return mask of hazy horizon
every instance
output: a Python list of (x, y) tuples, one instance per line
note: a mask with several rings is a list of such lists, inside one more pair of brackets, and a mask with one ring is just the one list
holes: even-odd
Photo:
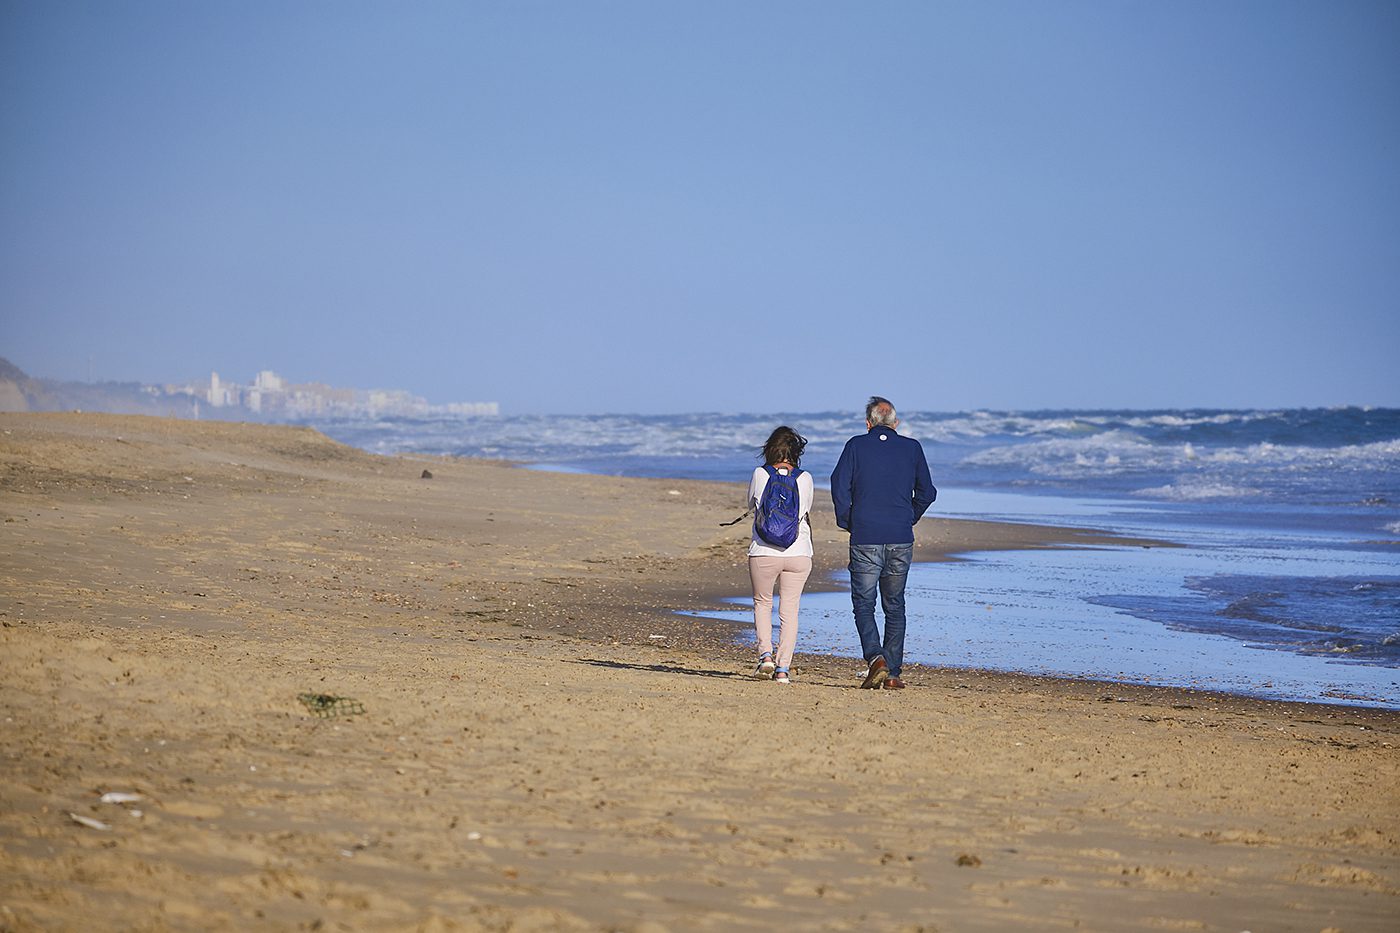
[[(899, 404), (899, 411), (924, 415), (992, 413), (1014, 415), (1032, 415), (1044, 413), (1143, 413), (1290, 411), (1337, 411), (1351, 409), (1366, 411), (1398, 410), (1400, 406), (1350, 403), (1334, 405), (1269, 406), (1238, 407), (1211, 405), (1168, 407), (1152, 407), (999, 408), (984, 406), (957, 409), (917, 407)], [(853, 421), (859, 421), (868, 395), (847, 406), (816, 408), (764, 409), (760, 408), (696, 409), (685, 411), (651, 411), (629, 410), (601, 411), (572, 411), (565, 409), (546, 411), (511, 411), (503, 405), (499, 416), (467, 415), (462, 417), (560, 416), (565, 417), (634, 417), (708, 415), (800, 415), (831, 414), (849, 411)], [(53, 382), (66, 382), (96, 388), (106, 385), (195, 386), (208, 384), (208, 377), (191, 379), (61, 380), (30, 372), (7, 358), (1, 356), (31, 378)], [(331, 387), (339, 389), (403, 391), (424, 398), (431, 406), (460, 402), (500, 401), (495, 399), (440, 399), (427, 397), (410, 385), (362, 384)], [(253, 378), (240, 379), (237, 375), (220, 372), (221, 383), (252, 384)], [(328, 384), (323, 379), (309, 378), (302, 380), (286, 380), (289, 385)]]

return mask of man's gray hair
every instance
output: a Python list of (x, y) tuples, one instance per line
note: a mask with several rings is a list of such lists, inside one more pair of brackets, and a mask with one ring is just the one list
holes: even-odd
[(894, 427), (897, 421), (895, 409), (892, 403), (887, 399), (877, 396), (871, 396), (866, 407), (866, 421), (872, 426), (885, 426)]

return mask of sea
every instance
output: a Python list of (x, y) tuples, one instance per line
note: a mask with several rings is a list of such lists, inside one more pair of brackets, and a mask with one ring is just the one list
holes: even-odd
[[(1174, 547), (1133, 546), (969, 553), (952, 562), (915, 565), (909, 579), (906, 660), (944, 667), (1031, 673), (1101, 681), (1196, 688), (1266, 698), (1400, 709), (1400, 409), (1346, 407), (1322, 409), (1246, 410), (901, 412), (900, 432), (922, 443), (940, 494), (925, 521), (943, 516), (1099, 529), (1168, 542)], [(771, 428), (786, 423), (810, 440), (802, 464), (823, 488), (847, 437), (864, 432), (861, 411), (354, 419), (308, 422), (337, 440), (375, 453), (448, 455), (508, 459), (530, 469), (622, 476), (746, 481)], [(859, 658), (847, 593), (808, 592), (803, 598), (799, 649)], [(735, 579), (734, 609), (717, 615), (737, 621), (751, 617), (746, 579)]]

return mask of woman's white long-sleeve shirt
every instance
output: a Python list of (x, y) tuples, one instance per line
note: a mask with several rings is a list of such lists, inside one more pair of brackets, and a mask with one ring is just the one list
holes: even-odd
[[(747, 556), (769, 556), (786, 557), (813, 556), (813, 550), (810, 521), (807, 517), (814, 500), (814, 484), (810, 473), (803, 471), (796, 478), (799, 498), (800, 520), (797, 540), (786, 549), (777, 548), (763, 541), (755, 531), (751, 531), (751, 542)], [(756, 510), (768, 481), (768, 473), (763, 466), (754, 469), (747, 502), (749, 509)], [(779, 468), (778, 472), (784, 475), (788, 473), (787, 468)]]

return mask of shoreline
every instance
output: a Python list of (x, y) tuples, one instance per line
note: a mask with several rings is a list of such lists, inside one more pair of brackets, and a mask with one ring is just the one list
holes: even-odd
[[(1042, 523), (933, 516), (916, 527), (915, 563), (936, 564), (979, 560), (979, 555), (993, 552), (1090, 550), (1102, 548), (1183, 549), (1191, 545), (1175, 541), (1100, 528)], [(1370, 695), (1339, 696), (1333, 701), (1311, 698), (1288, 697), (1204, 687), (1100, 678), (1079, 675), (1008, 670), (970, 665), (944, 665), (905, 660), (907, 670), (952, 676), (965, 673), (985, 678), (1003, 678), (1008, 689), (1022, 689), (1026, 683), (1062, 682), (1074, 686), (1073, 694), (1086, 695), (1100, 689), (1178, 691), (1222, 706), (1233, 702), (1273, 704), (1283, 703), (1326, 710), (1368, 710), (1400, 714), (1400, 709)], [(698, 649), (722, 652), (728, 648), (749, 649), (743, 642), (752, 632), (751, 624), (705, 613), (743, 611), (748, 598), (747, 578), (738, 562), (736, 583), (701, 591), (700, 604), (670, 610), (685, 619), (695, 618), (722, 628), (724, 634), (718, 642), (692, 638), (684, 644)], [(803, 592), (845, 593), (849, 588), (842, 579), (846, 539), (843, 532), (835, 528), (829, 500), (819, 488), (813, 514), (819, 516), (821, 535), (814, 524), (814, 571)], [(856, 654), (804, 650), (800, 634), (794, 669), (819, 667), (832, 676), (845, 661), (858, 662)], [(608, 477), (657, 483), (698, 482), (721, 488), (733, 486), (736, 498), (742, 498), (743, 484), (704, 480), (679, 480), (651, 477)], [(604, 476), (580, 471), (536, 470), (531, 463), (498, 461), (526, 471), (569, 476)], [(428, 461), (455, 458), (416, 454), (409, 459)], [(735, 547), (745, 546), (747, 535), (734, 535)]]
[[(731, 623), (674, 614), (746, 591), (744, 531), (718, 526), (736, 513), (741, 484), (548, 474), (490, 461), (375, 457), (301, 428), (71, 414), (0, 416), (0, 478), (7, 559), (0, 567), (0, 930), (77, 929), (96, 919), (123, 928), (583, 929), (930, 928), (1389, 930), (1400, 904), (1400, 713), (1379, 708), (1275, 701), (1182, 689), (911, 665), (903, 692), (859, 691), (855, 661), (801, 654), (802, 676), (790, 689), (752, 680)], [(940, 519), (920, 524), (919, 559), (948, 558), (970, 540), (1046, 548), (1059, 531)], [(296, 702), (303, 692), (353, 697), (364, 713), (321, 720)], [(827, 571), (840, 532), (820, 513), (814, 529)], [(1068, 528), (1083, 547), (1124, 542)], [(109, 792), (141, 794), (140, 803), (102, 803)]]
[[(622, 632), (638, 638), (643, 627), (649, 629), (645, 640), (664, 629), (669, 643), (689, 650), (714, 651), (744, 650), (740, 639), (753, 629), (749, 622), (731, 622), (696, 612), (730, 611), (749, 594), (743, 552), (749, 537), (742, 524), (726, 528), (709, 515), (693, 524), (691, 541), (701, 541), (701, 560), (686, 560), (686, 579), (648, 579), (647, 599), (618, 601), (615, 588), (582, 586), (579, 579), (539, 577), (543, 586), (573, 589), (574, 612), (553, 612), (557, 602), (546, 597), (535, 608), (546, 609), (531, 619), (511, 619), (511, 625), (543, 629), (598, 642), (612, 641), (609, 628), (589, 623), (589, 612), (627, 623)], [(23, 413), (9, 416), (46, 419), (63, 434), (82, 434), (95, 425), (94, 443), (126, 443), (147, 428), (163, 441), (181, 436), (182, 426), (210, 426), (217, 437), (225, 426), (234, 434), (291, 431), (308, 447), (286, 445), (277, 452), (311, 455), (312, 462), (325, 458), (369, 468), (378, 476), (403, 463), (398, 479), (411, 478), (426, 467), (441, 483), (443, 466), (459, 465), (571, 479), (568, 488), (599, 481), (609, 486), (612, 501), (632, 483), (669, 498), (676, 489), (724, 518), (731, 503), (742, 502), (744, 483), (541, 471), (522, 461), (432, 454), (379, 455), (332, 440), (311, 427), (247, 422), (198, 422), (160, 417), (72, 413)], [(914, 561), (933, 565), (977, 559), (981, 552), (1069, 551), (1100, 548), (1183, 548), (1180, 543), (1097, 528), (938, 516), (917, 524)], [(1390, 707), (1276, 698), (1207, 689), (975, 667), (906, 663), (910, 670), (956, 675), (963, 671), (1016, 684), (1023, 681), (1075, 683), (1083, 693), (1097, 688), (1158, 689), (1214, 698), (1221, 704), (1230, 700), (1399, 713)], [(818, 496), (813, 508), (813, 573), (806, 586), (808, 593), (840, 593), (848, 587), (838, 579), (846, 551), (846, 535), (835, 526), (829, 497)], [(796, 659), (809, 668), (820, 667), (830, 671), (858, 658), (803, 650), (799, 639)], [(618, 561), (614, 555), (586, 560), (574, 568), (592, 572)], [(492, 608), (502, 619), (512, 611), (506, 604)], [(670, 556), (661, 562), (670, 568), (683, 562)], [(115, 428), (127, 422), (126, 439)], [(521, 587), (522, 581), (511, 579), (507, 586)], [(712, 630), (695, 631), (697, 621)], [(734, 553), (725, 571), (729, 547)], [(511, 482), (511, 489), (530, 484)]]

